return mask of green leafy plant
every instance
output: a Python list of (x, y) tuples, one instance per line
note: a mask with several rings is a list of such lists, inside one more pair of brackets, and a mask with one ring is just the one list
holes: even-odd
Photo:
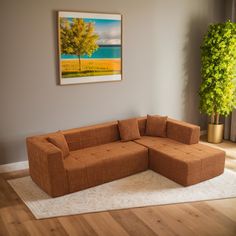
[(211, 24), (205, 37), (201, 46), (201, 62), (202, 66), (201, 69), (202, 81), (199, 92), (200, 98), (200, 111), (210, 116), (211, 116), (211, 124), (219, 124), (220, 115), (226, 116), (230, 114), (236, 105), (236, 86), (235, 82), (236, 72), (236, 24), (229, 21), (225, 22), (226, 23)]

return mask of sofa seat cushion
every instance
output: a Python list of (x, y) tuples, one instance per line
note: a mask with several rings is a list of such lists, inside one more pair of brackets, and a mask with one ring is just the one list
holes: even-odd
[(225, 156), (225, 152), (221, 150), (214, 148), (208, 146), (200, 143), (190, 145), (178, 142), (174, 140), (168, 138), (164, 138), (143, 136), (140, 140), (135, 140), (135, 142), (149, 148), (149, 168), (178, 183), (182, 185), (186, 186), (198, 183), (205, 180), (209, 179), (221, 174), (224, 170)]
[(84, 189), (104, 183), (130, 175), (148, 169), (148, 149), (141, 145), (137, 144), (133, 142), (121, 142), (119, 141), (93, 147), (91, 147), (70, 152), (70, 157), (64, 160), (64, 164), (67, 174), (69, 186), (69, 191), (73, 192)]
[[(170, 146), (168, 145), (179, 146), (183, 147), (183, 144), (172, 139), (159, 137), (149, 136), (142, 136), (141, 139), (135, 140), (133, 141), (136, 143), (145, 146), (145, 147), (150, 148), (154, 146), (157, 147)], [(189, 146), (188, 144), (187, 146)]]
[(184, 186), (187, 186), (201, 182), (222, 174), (224, 170), (225, 158), (225, 152), (202, 144), (195, 144), (191, 145), (181, 144), (181, 146), (176, 145), (172, 145), (154, 146), (150, 148), (149, 153), (149, 168), (180, 184)]

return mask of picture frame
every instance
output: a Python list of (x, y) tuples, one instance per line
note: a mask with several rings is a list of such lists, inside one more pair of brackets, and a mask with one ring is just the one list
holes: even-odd
[(122, 14), (93, 13), (85, 12), (58, 11), (58, 47), (59, 67), (60, 85), (94, 83), (99, 82), (118, 81), (122, 80)]

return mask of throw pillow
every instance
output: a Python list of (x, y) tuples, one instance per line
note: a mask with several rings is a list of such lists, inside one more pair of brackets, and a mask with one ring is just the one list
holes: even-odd
[(133, 140), (141, 138), (139, 131), (138, 122), (136, 118), (132, 118), (132, 119), (123, 120), (119, 120), (118, 123), (119, 130), (120, 134), (121, 140), (122, 141), (124, 142)]
[(66, 158), (69, 154), (69, 148), (67, 143), (65, 137), (61, 131), (59, 131), (53, 134), (50, 134), (48, 138), (48, 141), (53, 144), (61, 150), (63, 155), (63, 158)]
[(149, 136), (167, 137), (166, 131), (167, 117), (168, 116), (155, 116), (147, 115), (146, 131), (146, 135)]

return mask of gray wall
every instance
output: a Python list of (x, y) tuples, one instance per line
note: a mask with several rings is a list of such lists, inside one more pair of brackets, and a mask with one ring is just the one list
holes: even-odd
[[(200, 82), (200, 61), (199, 46), (203, 35), (209, 23), (224, 20), (224, 0), (90, 0), (0, 0), (0, 46), (1, 58), (0, 69), (1, 73), (0, 96), (0, 164), (26, 160), (25, 137), (32, 135), (107, 121), (143, 115), (148, 113), (166, 115), (204, 126), (206, 120), (200, 116), (198, 109), (198, 97), (197, 92)], [(56, 26), (56, 10), (67, 10), (96, 12), (119, 13), (123, 14), (123, 61), (124, 69), (122, 82), (118, 82), (63, 86), (56, 85), (58, 76), (56, 51), (57, 47)]]
[(234, 22), (235, 22), (236, 14), (236, 0), (225, 0), (225, 20), (231, 19), (230, 20)]

